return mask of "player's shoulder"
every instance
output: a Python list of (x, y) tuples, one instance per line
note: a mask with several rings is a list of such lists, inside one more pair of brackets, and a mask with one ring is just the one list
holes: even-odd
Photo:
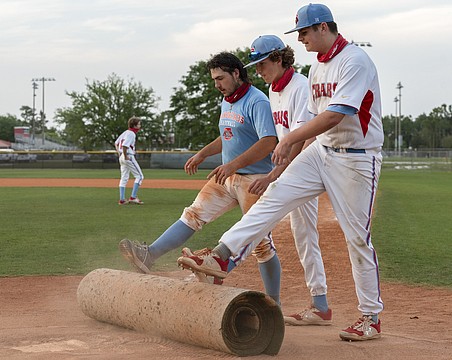
[(267, 95), (262, 91), (253, 85), (252, 85), (246, 95), (246, 101), (245, 103), (250, 106), (253, 106), (253, 104), (260, 104), (262, 103), (269, 104), (269, 99)]
[(355, 59), (358, 61), (366, 61), (370, 60), (370, 58), (366, 51), (360, 47), (355, 45), (351, 43), (349, 43), (343, 50), (340, 54), (341, 54), (346, 58), (351, 59)]
[(250, 89), (249, 87), (248, 95), (259, 99), (260, 98), (267, 99), (267, 97), (264, 92), (257, 88), (256, 86), (252, 85), (251, 85)]
[(288, 84), (292, 83), (299, 86), (308, 86), (308, 78), (302, 74), (297, 72), (295, 72), (292, 77), (291, 82)]

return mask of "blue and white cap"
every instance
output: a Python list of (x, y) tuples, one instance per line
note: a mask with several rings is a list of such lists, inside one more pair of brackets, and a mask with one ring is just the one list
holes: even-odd
[(268, 58), (273, 51), (282, 50), (286, 48), (286, 46), (280, 38), (274, 35), (263, 35), (254, 40), (251, 46), (251, 51), (248, 56), (251, 62), (244, 66), (246, 68), (250, 66), (254, 65)]
[(333, 16), (329, 8), (322, 4), (314, 4), (310, 3), (310, 4), (302, 7), (298, 10), (295, 21), (296, 27), (284, 33), (286, 34), (291, 33), (311, 26), (317, 24), (324, 22), (328, 23), (334, 21)]

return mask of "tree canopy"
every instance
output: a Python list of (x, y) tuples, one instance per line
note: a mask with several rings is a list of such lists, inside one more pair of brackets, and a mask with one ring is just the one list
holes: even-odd
[[(159, 112), (156, 105), (160, 99), (156, 96), (152, 88), (147, 88), (133, 79), (124, 80), (113, 73), (104, 80), (86, 81), (86, 91), (79, 93), (74, 91), (66, 92), (73, 104), (69, 107), (57, 109), (55, 119), (60, 128), (48, 129), (40, 118), (29, 106), (21, 106), (21, 119), (9, 114), (0, 116), (0, 139), (14, 141), (14, 126), (31, 126), (33, 122), (38, 133), (43, 131), (55, 138), (59, 137), (70, 144), (86, 150), (91, 150), (112, 148), (115, 140), (127, 127), (127, 121), (132, 115), (142, 118), (142, 130), (138, 134), (138, 142), (141, 149), (169, 149), (177, 147), (196, 150), (218, 137), (218, 124), (222, 94), (216, 89), (206, 66), (208, 59), (200, 60), (190, 66), (186, 74), (182, 76), (170, 99), (169, 110)], [(452, 105), (443, 105), (433, 109), (428, 115), (424, 113), (414, 119), (410, 116), (401, 116), (401, 125), (403, 140), (402, 148), (420, 149), (425, 148), (452, 148)], [(395, 148), (395, 126), (399, 119), (393, 115), (383, 117), (383, 126), (385, 134), (384, 149), (390, 150)], [(267, 95), (269, 86), (255, 73), (255, 67), (250, 67), (248, 71), (250, 81)], [(232, 51), (244, 64), (248, 63), (249, 47)], [(307, 76), (310, 66), (295, 64), (295, 70)]]
[(113, 147), (116, 139), (127, 127), (127, 122), (130, 117), (135, 116), (142, 118), (142, 130), (139, 134), (139, 139), (147, 143), (159, 140), (158, 130), (162, 125), (158, 123), (157, 108), (158, 97), (156, 97), (152, 88), (145, 89), (140, 82), (135, 82), (132, 78), (126, 81), (115, 74), (111, 74), (105, 81), (86, 81), (86, 92), (78, 93), (74, 91), (65, 93), (71, 98), (72, 107), (64, 108), (57, 110), (55, 119), (57, 123), (63, 126), (62, 136), (71, 143), (85, 149), (103, 148), (107, 146)]

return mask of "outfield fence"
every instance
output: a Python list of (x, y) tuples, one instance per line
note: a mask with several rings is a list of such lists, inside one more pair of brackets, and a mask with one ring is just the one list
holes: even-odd
[[(0, 150), (0, 169), (5, 168), (16, 168), (20, 169), (29, 168), (52, 169), (110, 169), (119, 168), (118, 158), (115, 152), (107, 151), (108, 152), (92, 151), (83, 152), (77, 151), (52, 151), (46, 152), (8, 151), (8, 152)], [(187, 160), (196, 152), (184, 151), (137, 151), (136, 158), (142, 169), (182, 169)], [(221, 164), (221, 154), (210, 157), (200, 165), (199, 169), (212, 169)]]
[(427, 149), (425, 150), (407, 150), (399, 152), (395, 151), (387, 151), (383, 152), (383, 168), (406, 169), (420, 169), (441, 170), (452, 171), (452, 149)]
[[(70, 168), (83, 169), (111, 169), (119, 167), (117, 154), (112, 151), (50, 151), (46, 152), (8, 151), (0, 150), (0, 169), (5, 168), (57, 168), (66, 169)], [(397, 169), (423, 169), (452, 171), (452, 149), (434, 149), (432, 150), (408, 150), (400, 152), (394, 151), (383, 151), (383, 167)], [(185, 163), (195, 152), (185, 151), (138, 151), (136, 157), (142, 169), (182, 169)], [(221, 154), (208, 158), (200, 165), (200, 169), (213, 169), (221, 164)]]

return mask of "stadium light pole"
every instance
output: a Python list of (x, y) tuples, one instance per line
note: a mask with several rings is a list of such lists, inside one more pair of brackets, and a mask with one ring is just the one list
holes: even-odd
[(395, 128), (394, 145), (394, 151), (397, 152), (398, 146), (398, 114), (398, 102), (399, 100), (397, 96), (394, 98), (395, 106), (395, 121), (394, 119), (395, 124)]
[(401, 94), (401, 90), (403, 87), (400, 81), (399, 82), (396, 87), (399, 91), (398, 99), (399, 111), (398, 116), (399, 114), (399, 121), (398, 134), (399, 138), (398, 145), (398, 152), (400, 156), (401, 150), (402, 137), (401, 128), (402, 115), (401, 110), (401, 99), (402, 95)]
[(32, 81), (41, 81), (42, 83), (42, 108), (41, 112), (42, 130), (42, 145), (46, 144), (45, 143), (45, 89), (45, 82), (48, 81), (57, 81), (53, 78), (50, 78), (42, 77), (40, 78), (33, 78)]
[(32, 81), (33, 96), (32, 103), (32, 144), (34, 147), (35, 143), (35, 111), (36, 113), (35, 105), (36, 91), (38, 88), (38, 84), (34, 81)]

